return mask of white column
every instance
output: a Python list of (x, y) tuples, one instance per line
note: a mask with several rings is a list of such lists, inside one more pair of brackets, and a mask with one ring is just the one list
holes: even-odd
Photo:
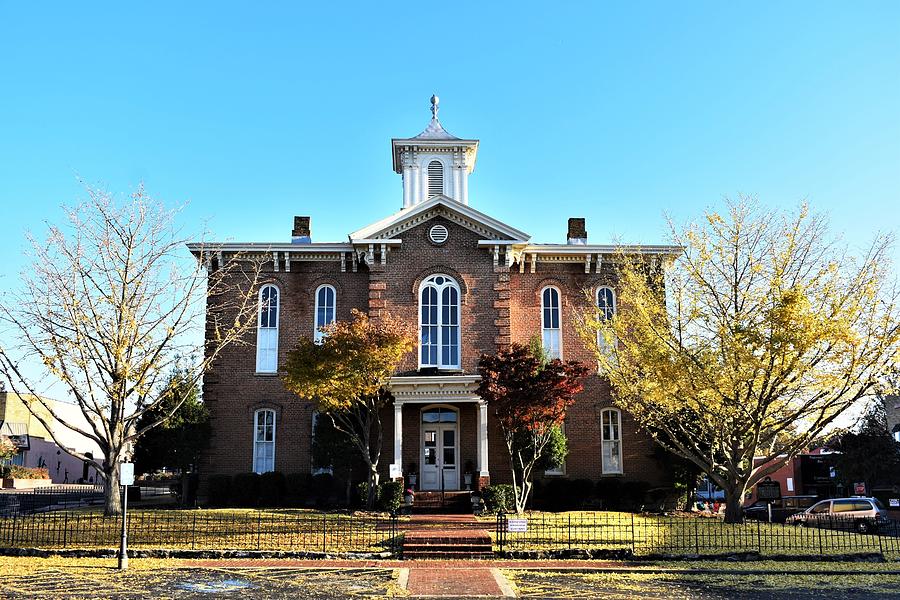
[(394, 406), (394, 465), (398, 472), (402, 473), (402, 435), (403, 431), (402, 412), (403, 404), (395, 401)]
[(402, 177), (403, 179), (403, 207), (407, 208), (412, 205), (411, 196), (411, 169), (409, 165), (404, 165)]
[(479, 405), (478, 419), (479, 437), (478, 451), (479, 475), (483, 477), (489, 476), (488, 449), (488, 431), (487, 420), (488, 422), (487, 405), (485, 402), (480, 402)]
[(458, 201), (468, 206), (468, 170), (464, 165), (461, 175), (461, 189), (459, 195)]
[(410, 206), (415, 205), (419, 203), (420, 199), (420, 183), (419, 172), (420, 170), (417, 165), (413, 165), (410, 167), (411, 179), (411, 193)]

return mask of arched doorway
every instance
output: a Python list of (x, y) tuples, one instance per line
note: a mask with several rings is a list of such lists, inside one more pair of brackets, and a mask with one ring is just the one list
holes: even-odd
[(421, 479), (420, 490), (459, 490), (459, 470), (458, 465), (459, 447), (459, 413), (457, 409), (446, 405), (431, 405), (422, 409), (420, 422), (422, 434), (421, 443)]

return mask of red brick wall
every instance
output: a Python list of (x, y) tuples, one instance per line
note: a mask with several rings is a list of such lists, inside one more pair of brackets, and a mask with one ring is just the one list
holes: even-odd
[[(383, 310), (416, 325), (418, 318), (418, 286), (424, 278), (439, 273), (455, 277), (461, 288), (462, 372), (476, 374), (479, 357), (513, 341), (524, 342), (540, 331), (540, 290), (546, 285), (554, 285), (562, 291), (562, 357), (595, 365), (595, 360), (577, 336), (572, 324), (576, 309), (586, 302), (582, 289), (614, 283), (607, 267), (598, 274), (585, 274), (583, 262), (539, 263), (535, 273), (493, 265), (492, 251), (476, 246), (483, 236), (439, 216), (397, 235), (403, 244), (390, 250), (386, 266), (377, 262), (354, 273), (348, 260), (346, 273), (341, 273), (339, 262), (292, 262), (291, 271), (269, 272), (267, 277), (281, 289), (280, 361), (301, 336), (312, 336), (315, 287), (327, 282), (336, 288), (337, 319), (349, 319), (351, 308), (367, 309), (376, 318)], [(204, 395), (210, 410), (213, 429), (212, 443), (202, 462), (203, 474), (247, 472), (252, 468), (252, 421), (254, 409), (268, 407), (277, 409), (275, 469), (287, 473), (309, 471), (310, 461), (311, 406), (286, 391), (277, 376), (255, 374), (255, 330), (244, 345), (230, 347), (219, 358), (204, 383)], [(597, 479), (601, 476), (599, 410), (612, 403), (607, 383), (595, 374), (590, 376), (569, 415), (566, 427), (570, 451), (565, 471), (568, 477)], [(661, 484), (667, 480), (652, 457), (652, 443), (627, 414), (622, 419), (624, 478)], [(509, 460), (503, 440), (489, 409), (489, 457), (492, 482), (510, 482)], [(460, 469), (467, 458), (477, 462), (476, 406), (461, 404), (460, 438)], [(419, 404), (404, 407), (404, 464), (420, 463)], [(393, 457), (393, 408), (387, 407), (382, 415), (384, 433), (381, 466), (385, 477)], [(439, 222), (448, 228), (449, 238), (443, 245), (434, 245), (427, 237), (428, 230)], [(398, 374), (417, 374), (418, 348), (403, 361)]]

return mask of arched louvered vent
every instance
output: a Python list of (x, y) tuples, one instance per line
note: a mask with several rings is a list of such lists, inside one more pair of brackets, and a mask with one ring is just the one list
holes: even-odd
[(432, 242), (436, 244), (442, 244), (448, 239), (449, 233), (446, 227), (439, 224), (432, 227), (429, 232), (429, 237)]
[(434, 160), (429, 163), (427, 168), (428, 178), (428, 198), (438, 195), (443, 194), (443, 166), (441, 162), (436, 160)]

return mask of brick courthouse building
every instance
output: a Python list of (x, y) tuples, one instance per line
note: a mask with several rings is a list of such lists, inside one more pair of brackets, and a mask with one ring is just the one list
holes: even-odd
[[(310, 472), (313, 407), (284, 389), (276, 372), (287, 351), (302, 337), (317, 336), (317, 328), (334, 320), (348, 320), (354, 307), (376, 317), (384, 311), (418, 325), (419, 341), (390, 382), (394, 401), (382, 416), (385, 437), (381, 463), (384, 476), (416, 473), (420, 490), (462, 489), (467, 464), (473, 466), (473, 480), (509, 483), (509, 457), (490, 410), (477, 395), (479, 356), (540, 334), (551, 355), (595, 363), (573, 328), (574, 311), (587, 302), (585, 291), (609, 315), (617, 309), (616, 287), (611, 262), (615, 246), (589, 244), (583, 219), (569, 219), (566, 243), (534, 244), (529, 235), (470, 206), (467, 181), (475, 166), (479, 140), (454, 138), (439, 122), (437, 99), (432, 99), (432, 118), (426, 129), (416, 137), (391, 140), (393, 168), (403, 181), (402, 210), (350, 233), (346, 242), (313, 242), (309, 217), (296, 217), (290, 242), (217, 244), (208, 268), (235, 252), (263, 254), (268, 262), (260, 297), (259, 319), (253, 343), (228, 348), (204, 380), (203, 393), (212, 418), (213, 440), (201, 467), (203, 476), (253, 471)], [(564, 425), (570, 452), (564, 467), (544, 475), (597, 480), (606, 476), (661, 485), (667, 478), (654, 456), (654, 445), (629, 416), (612, 406), (608, 384), (597, 374), (589, 376)], [(630, 250), (661, 260), (678, 250), (670, 246), (634, 246)]]

